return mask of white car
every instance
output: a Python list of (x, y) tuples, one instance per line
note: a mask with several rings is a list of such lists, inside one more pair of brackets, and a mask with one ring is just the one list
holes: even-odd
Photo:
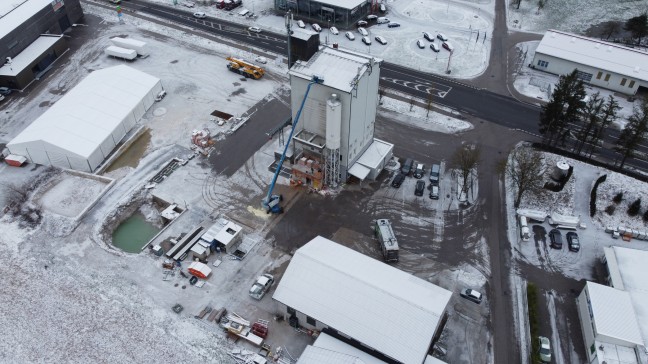
[(254, 299), (261, 300), (265, 294), (270, 288), (273, 284), (274, 280), (273, 276), (269, 274), (264, 274), (259, 276), (256, 281), (252, 286), (249, 291), (249, 295)]
[(261, 31), (260, 27), (252, 26), (247, 29), (251, 32), (260, 33)]
[(440, 33), (438, 33), (437, 36), (438, 39), (445, 42), (446, 41), (448, 41), (448, 39), (444, 34)]
[(477, 291), (470, 289), (463, 289), (460, 293), (461, 297), (465, 298), (478, 304), (480, 304), (482, 300), (482, 294)]
[(541, 361), (547, 363), (551, 362), (551, 350), (550, 341), (549, 339), (545, 337), (539, 336), (538, 339), (540, 345), (539, 346), (539, 352)]
[(202, 19), (206, 17), (206, 13), (204, 12), (194, 12), (193, 15), (195, 18)]
[(386, 45), (387, 43), (386, 39), (381, 36), (376, 36), (375, 39), (377, 42), (383, 45)]
[(362, 36), (362, 42), (367, 45), (371, 45), (371, 40), (368, 36), (364, 36), (363, 38)]
[(305, 24), (302, 20), (298, 20), (297, 22), (297, 26), (300, 28), (304, 29), (305, 28)]
[(366, 29), (362, 27), (358, 27), (358, 32), (363, 36), (368, 36), (369, 34)]
[(345, 31), (345, 36), (350, 40), (352, 41), (355, 40), (355, 37), (352, 32), (348, 31), (346, 33)]
[(434, 43), (432, 43), (431, 42), (430, 47), (434, 52), (439, 52), (440, 50), (438, 46)]
[(339, 33), (338, 29), (335, 27), (330, 27), (330, 33), (334, 35), (338, 35)]
[(265, 64), (267, 64), (268, 61), (266, 57), (261, 56), (257, 56), (259, 57), (256, 57), (255, 61), (258, 63)]
[(314, 23), (312, 25), (312, 29), (317, 32), (321, 32), (322, 29), (318, 24)]
[(183, 2), (182, 1), (182, 5), (189, 8), (193, 8), (195, 5), (195, 3), (187, 1)]
[(424, 49), (425, 47), (424, 41), (419, 39), (416, 43), (417, 45), (420, 49)]

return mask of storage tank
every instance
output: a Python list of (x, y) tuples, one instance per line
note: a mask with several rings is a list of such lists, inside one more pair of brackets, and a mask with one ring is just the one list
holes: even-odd
[(326, 147), (332, 150), (339, 149), (341, 142), (341, 103), (336, 94), (332, 94), (330, 98), (327, 100), (326, 117)]
[(569, 166), (565, 161), (559, 161), (554, 167), (551, 176), (551, 178), (557, 181), (559, 181), (563, 179), (568, 174)]

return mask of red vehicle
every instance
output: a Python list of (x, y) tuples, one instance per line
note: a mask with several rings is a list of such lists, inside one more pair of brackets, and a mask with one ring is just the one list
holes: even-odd
[(241, 5), (242, 5), (242, 1), (240, 0), (218, 0), (216, 4), (216, 5), (218, 9), (231, 10), (236, 8)]

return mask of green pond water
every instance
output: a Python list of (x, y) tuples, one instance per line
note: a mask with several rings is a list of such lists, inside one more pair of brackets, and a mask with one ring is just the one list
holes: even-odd
[(144, 245), (161, 230), (149, 223), (141, 213), (137, 212), (120, 224), (114, 232), (112, 237), (113, 245), (126, 252), (133, 253), (139, 253)]

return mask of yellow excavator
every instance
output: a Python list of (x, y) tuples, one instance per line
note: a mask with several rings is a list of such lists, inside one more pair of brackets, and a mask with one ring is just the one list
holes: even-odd
[(264, 69), (248, 62), (238, 59), (231, 57), (226, 58), (228, 61), (227, 68), (231, 71), (242, 75), (247, 78), (260, 79), (265, 73)]

